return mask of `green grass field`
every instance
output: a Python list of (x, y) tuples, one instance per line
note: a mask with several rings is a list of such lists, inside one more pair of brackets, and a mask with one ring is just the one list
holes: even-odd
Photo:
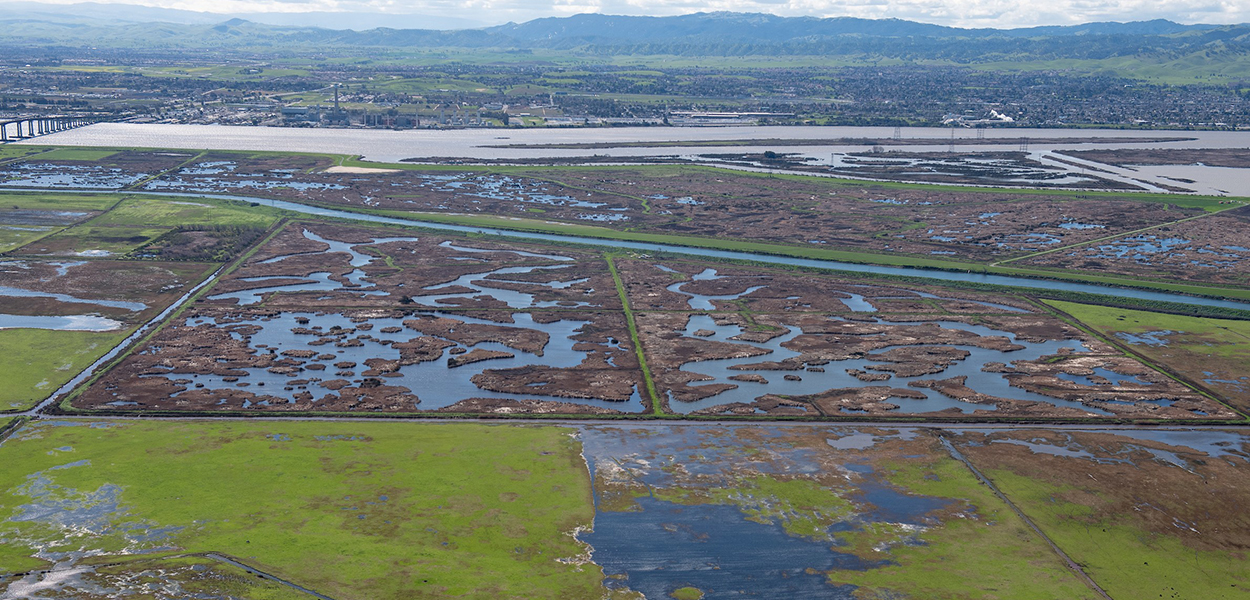
[(108, 149), (82, 148), (63, 147), (55, 149), (39, 156), (39, 160), (72, 161), (93, 162), (102, 160), (116, 154), (116, 151)]
[(94, 211), (105, 210), (117, 203), (120, 197), (115, 195), (97, 194), (49, 193), (36, 192), (32, 193), (23, 193), (5, 192), (0, 194), (0, 208), (7, 209), (55, 210), (70, 211)]
[[(88, 221), (46, 237), (21, 249), (22, 253), (39, 254), (70, 255), (90, 251), (103, 251), (115, 256), (123, 255), (157, 238), (179, 225), (205, 225), (245, 226), (267, 228), (279, 219), (284, 212), (270, 207), (235, 201), (192, 198), (185, 199), (138, 196), (107, 195), (97, 198), (92, 207), (117, 205), (110, 210)], [(55, 204), (57, 197), (31, 198), (16, 196), (16, 201), (31, 205), (49, 206)]]
[(0, 371), (3, 375), (4, 385), (0, 386), (0, 410), (24, 410), (32, 407), (71, 379), (124, 338), (125, 332), (54, 331), (31, 329), (0, 329)]
[[(22, 427), (0, 447), (0, 512), (9, 518), (1, 524), (0, 572), (22, 571), (49, 564), (31, 557), (35, 549), (99, 551), (88, 563), (115, 563), (174, 554), (217, 552), (336, 599), (489, 598), (593, 598), (606, 596), (598, 568), (558, 562), (584, 552), (569, 533), (592, 522), (593, 512), (589, 480), (577, 443), (564, 428), (456, 424), (300, 422), (266, 423), (42, 421)], [(173, 547), (140, 557), (120, 553), (127, 548)], [(28, 507), (52, 507), (52, 517), (32, 517)], [(136, 541), (157, 531), (165, 532), (150, 541)]]
[(33, 146), (4, 144), (0, 146), (0, 161), (8, 160), (27, 156), (43, 152), (47, 148)]
[[(897, 544), (889, 550), (896, 564), (877, 569), (838, 572), (838, 582), (859, 585), (865, 598), (891, 598), (889, 590), (905, 590), (909, 597), (962, 599), (975, 598), (1049, 599), (1097, 598), (1094, 592), (1067, 570), (1060, 560), (1016, 514), (957, 461), (944, 457), (932, 462), (903, 461), (890, 465), (887, 478), (912, 493), (967, 500), (975, 507), (979, 520), (949, 519), (941, 526), (921, 533), (922, 545)], [(872, 548), (892, 532), (886, 527), (848, 535), (852, 547), (862, 547), (867, 556), (874, 554)], [(904, 537), (900, 530), (894, 536)]]
[[(1233, 549), (1223, 551), (1195, 549), (1184, 544), (1177, 538), (1152, 532), (1139, 526), (1137, 516), (1130, 511), (1107, 517), (1095, 517), (1095, 509), (1104, 509), (1101, 495), (1087, 493), (1083, 490), (1067, 489), (1005, 470), (986, 473), (1054, 542), (1062, 548), (1113, 598), (1243, 598), (1250, 581), (1244, 562), (1244, 551)], [(1153, 504), (1141, 498), (1140, 510), (1167, 511), (1167, 502)], [(1091, 499), (1094, 507), (1066, 500), (1065, 492)], [(1206, 522), (1205, 526), (1220, 526), (1214, 522)], [(1176, 498), (1170, 492), (1166, 498)]]
[(243, 202), (194, 198), (165, 198), (146, 196), (133, 196), (127, 198), (111, 211), (91, 221), (91, 225), (109, 226), (114, 225), (133, 225), (173, 227), (181, 225), (229, 225), (267, 227), (273, 224), (282, 212), (263, 205), (252, 206)]
[[(0, 253), (7, 252), (25, 245), (42, 237), (59, 231), (62, 227), (43, 226), (0, 225)], [(0, 219), (3, 219), (3, 211), (0, 211)]]

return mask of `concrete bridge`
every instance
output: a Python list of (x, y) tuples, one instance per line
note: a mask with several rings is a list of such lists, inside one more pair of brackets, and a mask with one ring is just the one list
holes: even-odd
[(66, 130), (94, 123), (96, 119), (84, 117), (60, 116), (36, 116), (34, 117), (0, 118), (0, 142), (8, 142)]

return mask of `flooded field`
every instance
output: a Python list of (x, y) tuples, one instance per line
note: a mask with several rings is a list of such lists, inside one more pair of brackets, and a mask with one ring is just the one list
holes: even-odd
[[(303, 222), (289, 225), (170, 326), (75, 400), (76, 407), (106, 410), (417, 411), (515, 413), (638, 413), (655, 410), (713, 415), (853, 416), (910, 414), (991, 417), (1223, 419), (1235, 416), (1230, 410), (1019, 299), (945, 290), (906, 288), (687, 261), (658, 264), (639, 257), (616, 256), (622, 288), (634, 310), (636, 329), (632, 334), (606, 256), (582, 250), (452, 237), (433, 233)], [(636, 334), (658, 394), (651, 398), (632, 340)]]
[[(110, 596), (380, 599), (484, 595), (533, 597), (678, 598), (799, 597), (840, 599), (918, 597), (1148, 597), (1162, 590), (1180, 597), (1235, 598), (1249, 584), (1242, 566), (1246, 528), (1238, 508), (1246, 501), (1250, 442), (1244, 432), (1220, 430), (1051, 430), (761, 424), (682, 424), (486, 425), (471, 423), (235, 422), (47, 420), (25, 424), (0, 444), (0, 535), (9, 551), (0, 557), (0, 598)], [(248, 502), (221, 502), (222, 486), (204, 486), (204, 477), (220, 468), (235, 472), (224, 489)]]
[[(914, 429), (895, 429), (681, 426), (602, 426), (583, 427), (580, 436), (593, 478), (596, 506), (593, 531), (578, 536), (593, 548), (589, 558), (603, 568), (607, 588), (637, 591), (649, 598), (679, 597), (679, 590), (697, 590), (707, 598), (752, 597), (857, 598), (896, 594), (935, 597), (994, 589), (1007, 596), (1035, 584), (1075, 598), (1089, 595), (1043, 548), (1039, 539), (1013, 535), (1022, 525), (993, 496), (974, 489), (976, 482), (942, 451), (933, 438)], [(957, 557), (962, 535), (977, 529), (983, 552), (993, 552), (1006, 565), (1017, 561), (1032, 562), (1027, 579), (1018, 577), (1005, 568), (976, 582), (966, 570), (976, 563), (974, 556)], [(939, 563), (951, 579), (970, 576), (950, 590), (951, 581), (916, 577)]]

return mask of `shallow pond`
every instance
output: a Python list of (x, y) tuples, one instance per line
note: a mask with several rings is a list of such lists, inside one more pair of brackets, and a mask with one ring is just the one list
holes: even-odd
[(118, 321), (97, 315), (37, 316), (5, 314), (0, 314), (0, 329), (13, 329), (17, 328), (40, 329), (64, 331), (89, 331), (98, 332), (115, 330), (121, 328), (124, 324)]
[[(885, 523), (918, 533), (937, 523), (931, 512), (950, 506), (948, 500), (911, 494), (882, 481), (861, 455), (830, 445), (820, 448), (799, 447), (788, 437), (801, 431), (783, 426), (759, 424), (749, 428), (652, 425), (586, 426), (579, 429), (585, 457), (595, 484), (596, 516), (592, 530), (578, 536), (593, 547), (592, 560), (603, 567), (608, 588), (630, 588), (652, 598), (667, 598), (676, 589), (689, 586), (702, 590), (707, 598), (797, 598), (854, 599), (855, 586), (830, 584), (825, 572), (843, 570), (864, 570), (890, 565), (888, 552), (870, 561), (844, 550), (836, 538), (837, 533), (858, 531)], [(831, 501), (849, 501), (850, 509), (822, 532), (802, 536), (786, 531), (784, 521), (795, 516), (781, 511), (771, 517), (753, 516), (752, 506), (771, 506), (780, 500), (746, 487), (741, 493), (760, 495), (724, 503), (678, 502), (659, 498), (660, 491), (736, 489), (757, 475), (782, 477), (832, 474), (827, 460), (839, 464), (838, 489), (828, 491)], [(637, 498), (633, 510), (604, 510), (599, 494), (621, 480), (620, 469), (628, 470), (628, 479), (644, 484), (652, 493)], [(858, 450), (890, 438), (911, 439), (913, 430), (864, 434), (850, 427), (801, 429), (802, 434), (827, 435), (838, 440), (863, 436), (869, 439), (850, 450)], [(914, 538), (904, 544), (921, 543)]]
[[(691, 317), (683, 333), (685, 337), (748, 345), (769, 351), (767, 355), (684, 363), (681, 369), (710, 377), (697, 385), (730, 384), (738, 387), (701, 400), (682, 402), (670, 399), (670, 408), (683, 414), (719, 405), (737, 402), (749, 403), (763, 394), (803, 395), (814, 394), (837, 388), (856, 388), (872, 385), (906, 388), (926, 395), (925, 399), (890, 398), (888, 402), (898, 405), (899, 413), (924, 413), (954, 408), (966, 413), (976, 410), (995, 410), (994, 405), (974, 404), (951, 398), (929, 388), (908, 388), (908, 382), (966, 376), (966, 386), (981, 393), (1004, 398), (1045, 402), (1056, 406), (1077, 408), (1094, 414), (1107, 415), (1106, 411), (1074, 402), (1034, 393), (1012, 386), (1002, 374), (982, 372), (985, 363), (1036, 360), (1042, 356), (1054, 354), (1065, 348), (1077, 352), (1086, 350), (1080, 342), (1070, 340), (1039, 343), (1019, 340), (1012, 333), (981, 326), (950, 322), (937, 322), (940, 327), (965, 331), (984, 336), (1004, 336), (1025, 349), (1008, 352), (965, 346), (953, 345), (971, 353), (968, 357), (953, 364), (940, 373), (910, 377), (892, 376), (888, 381), (866, 384), (845, 371), (854, 369), (871, 371), (870, 366), (885, 363), (868, 359), (853, 359), (827, 363), (823, 372), (806, 371), (744, 370), (733, 367), (797, 357), (802, 354), (782, 346), (802, 334), (798, 327), (763, 344), (730, 339), (744, 332), (741, 327), (734, 325), (717, 325), (711, 316), (697, 315)], [(756, 373), (768, 380), (767, 384), (732, 381), (730, 376)], [(880, 324), (905, 327), (920, 323), (900, 323), (878, 320)], [(785, 374), (797, 374), (802, 380), (796, 381), (783, 379)], [(714, 332), (709, 336), (694, 336), (695, 332), (701, 330)]]
[[(324, 370), (307, 370), (289, 374), (276, 374), (262, 368), (242, 368), (247, 375), (237, 378), (208, 374), (163, 373), (155, 376), (190, 380), (189, 388), (201, 386), (210, 390), (241, 389), (292, 403), (300, 393), (311, 393), (315, 400), (333, 392), (318, 385), (323, 381), (342, 379), (358, 382), (363, 380), (359, 372), (368, 369), (364, 361), (373, 358), (398, 361), (401, 353), (390, 344), (406, 342), (421, 335), (404, 327), (403, 322), (412, 317), (367, 319), (372, 329), (354, 332), (357, 323), (342, 315), (287, 312), (271, 318), (230, 319), (228, 326), (253, 325), (259, 330), (246, 338), (234, 331), (231, 336), (248, 342), (249, 347), (259, 352), (307, 351), (317, 355), (332, 354), (331, 360), (308, 359), (305, 364), (327, 364)], [(489, 369), (506, 369), (531, 365), (558, 368), (576, 367), (589, 353), (572, 349), (577, 342), (572, 339), (587, 322), (583, 321), (559, 321), (552, 323), (536, 323), (528, 313), (515, 313), (513, 325), (461, 316), (431, 313), (462, 322), (541, 331), (549, 335), (549, 342), (540, 354), (529, 353), (495, 342), (483, 342), (468, 346), (456, 342), (455, 347), (464, 351), (481, 349), (505, 352), (514, 356), (450, 367), (445, 359), (398, 367), (398, 377), (385, 377), (385, 384), (407, 387), (420, 398), (420, 403), (409, 408), (425, 410), (442, 408), (468, 398), (534, 399), (560, 401), (626, 411), (641, 411), (642, 401), (636, 390), (628, 402), (583, 398), (567, 398), (544, 395), (539, 387), (524, 395), (487, 391), (474, 384), (471, 378)], [(331, 335), (334, 327), (350, 331), (348, 338), (360, 341), (360, 345), (346, 347), (317, 343), (321, 337)], [(189, 326), (220, 326), (216, 318), (198, 317), (187, 320)], [(355, 362), (350, 375), (331, 366), (339, 362)], [(321, 335), (295, 333), (306, 329), (314, 330)], [(304, 384), (291, 385), (292, 380), (307, 380)]]

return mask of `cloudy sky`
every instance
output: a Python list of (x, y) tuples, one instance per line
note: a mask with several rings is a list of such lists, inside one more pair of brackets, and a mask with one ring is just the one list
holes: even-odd
[[(216, 13), (294, 13), (313, 11), (376, 13), (383, 19), (385, 14), (423, 15), (485, 25), (583, 13), (594, 13), (659, 16), (715, 11), (758, 12), (786, 16), (897, 18), (962, 27), (1018, 27), (1040, 25), (1063, 25), (1097, 21), (1132, 21), (1162, 18), (1184, 23), (1250, 23), (1250, 0), (700, 0), (554, 0), (548, 3), (534, 0), (95, 0)], [(84, 0), (39, 0), (48, 4), (67, 4)]]

